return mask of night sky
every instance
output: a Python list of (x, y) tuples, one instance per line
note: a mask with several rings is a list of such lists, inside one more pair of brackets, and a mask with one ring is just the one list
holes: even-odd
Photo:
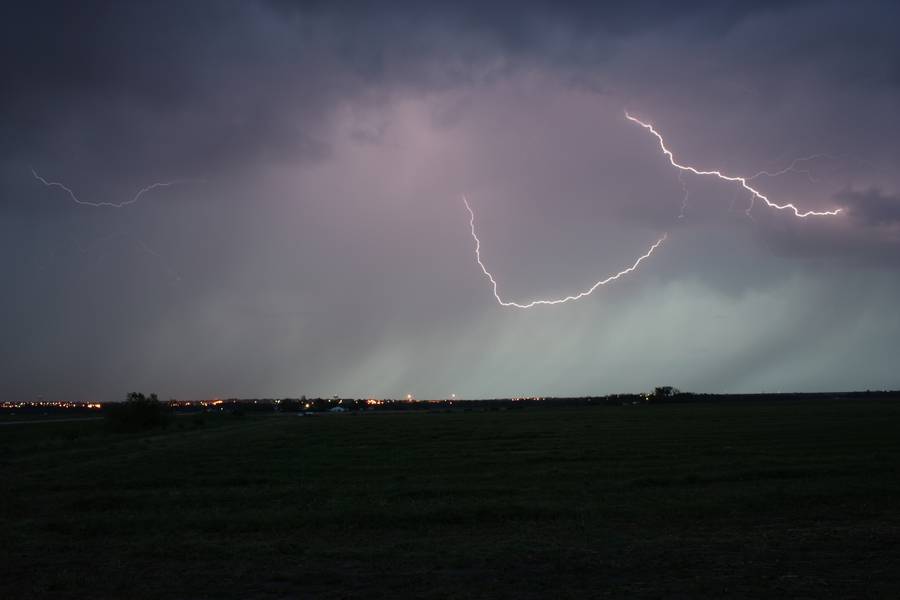
[[(174, 3), (6, 2), (0, 12), (0, 277), (0, 399), (117, 400), (134, 389), (177, 398), (317, 396), (430, 398), (600, 394), (643, 391), (660, 384), (698, 392), (813, 391), (900, 388), (900, 39), (894, 2), (633, 2), (618, 8), (601, 3), (517, 2), (245, 2)], [(476, 259), (463, 193), (475, 212), (482, 259), (497, 280), (502, 298), (520, 302), (571, 295), (629, 266), (665, 233), (668, 239), (639, 268), (578, 301), (523, 310), (499, 305)], [(752, 199), (736, 182), (678, 173), (650, 133), (624, 117), (626, 111), (656, 127), (680, 163), (740, 176), (794, 169), (750, 182), (773, 201), (840, 215), (800, 218)], [(122, 207), (79, 205), (64, 189), (42, 183), (31, 173), (64, 184), (83, 202), (121, 204), (154, 183), (180, 182), (151, 190)]]

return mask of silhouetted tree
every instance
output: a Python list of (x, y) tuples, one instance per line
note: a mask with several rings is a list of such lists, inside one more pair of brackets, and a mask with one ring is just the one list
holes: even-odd
[(141, 393), (133, 392), (128, 394), (126, 402), (105, 405), (107, 422), (112, 430), (124, 432), (134, 432), (157, 428), (166, 428), (172, 419), (173, 414), (170, 408), (159, 401), (156, 394), (145, 395)]
[(660, 386), (655, 388), (653, 393), (650, 398), (651, 401), (659, 401), (669, 399), (681, 393), (678, 389), (671, 386)]

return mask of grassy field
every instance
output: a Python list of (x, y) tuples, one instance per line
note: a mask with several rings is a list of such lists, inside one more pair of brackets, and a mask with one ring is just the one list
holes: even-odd
[(107, 433), (99, 421), (15, 425), (1, 428), (0, 591), (1, 598), (176, 598), (503, 597), (507, 598), (584, 597), (900, 597), (900, 403), (855, 401), (846, 403), (718, 404), (520, 410), (481, 412), (207, 418), (200, 428), (185, 427), (137, 436)]

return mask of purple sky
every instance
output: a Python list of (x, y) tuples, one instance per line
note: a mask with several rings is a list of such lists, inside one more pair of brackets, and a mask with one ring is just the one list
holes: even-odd
[[(0, 272), (3, 276), (0, 399), (57, 398), (111, 400), (137, 389), (170, 397), (367, 396), (467, 397), (606, 394), (669, 384), (690, 391), (730, 392), (897, 388), (900, 329), (900, 47), (894, 25), (900, 15), (891, 2), (809, 3), (631, 2), (627, 8), (551, 3), (361, 3), (219, 2), (182, 7), (125, 3), (31, 4), (1, 9), (4, 88), (0, 95)], [(752, 184), (775, 201), (813, 210), (843, 209), (839, 216), (799, 218), (756, 202), (735, 183), (677, 173), (648, 132), (625, 119), (624, 110), (654, 124), (681, 163), (746, 176), (784, 168), (800, 157), (819, 155), (780, 177), (758, 177)], [(504, 298), (522, 302), (573, 294), (627, 267), (664, 233), (668, 239), (640, 268), (577, 302), (519, 310), (498, 305), (477, 263), (462, 193), (475, 211), (482, 255)], [(30, 171), (70, 187), (81, 201), (122, 203), (150, 184), (181, 179), (203, 180), (150, 191), (123, 208), (79, 206), (61, 188), (44, 186)]]

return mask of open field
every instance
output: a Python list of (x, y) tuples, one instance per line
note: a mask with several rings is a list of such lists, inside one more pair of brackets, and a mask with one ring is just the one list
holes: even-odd
[(479, 412), (246, 417), (208, 416), (202, 426), (183, 420), (166, 432), (132, 435), (107, 433), (98, 420), (1, 428), (0, 598), (260, 598), (381, 596), (530, 598), (602, 596), (643, 597), (729, 596), (734, 597), (900, 597), (900, 406), (900, 402), (855, 401), (571, 408)]

